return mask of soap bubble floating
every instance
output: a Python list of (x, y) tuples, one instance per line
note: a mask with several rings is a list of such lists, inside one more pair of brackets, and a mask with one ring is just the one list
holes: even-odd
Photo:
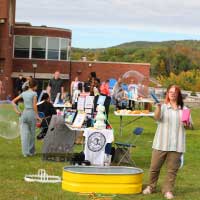
[(123, 77), (123, 82), (129, 85), (130, 84), (135, 84), (137, 85), (138, 95), (140, 97), (147, 97), (149, 94), (148, 87), (145, 85), (148, 83), (145, 83), (147, 80), (145, 76), (141, 73), (137, 71), (133, 70), (130, 70), (123, 74), (122, 79)]
[(0, 101), (0, 137), (2, 137), (6, 139), (13, 139), (17, 138), (20, 134), (19, 123), (19, 118), (17, 114), (14, 111), (12, 107), (12, 104), (8, 101)]
[(124, 79), (122, 80), (126, 79), (131, 80), (132, 79), (137, 83), (141, 83), (145, 78), (145, 76), (139, 72), (138, 71), (130, 70), (131, 71), (127, 71), (127, 72), (123, 74), (122, 78)]

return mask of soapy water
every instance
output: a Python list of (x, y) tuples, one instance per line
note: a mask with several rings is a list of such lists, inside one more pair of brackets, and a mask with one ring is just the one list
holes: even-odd
[(19, 116), (17, 115), (13, 109), (12, 104), (8, 102), (0, 102), (0, 137), (2, 137), (6, 139), (13, 139), (17, 138), (20, 134), (19, 121)]

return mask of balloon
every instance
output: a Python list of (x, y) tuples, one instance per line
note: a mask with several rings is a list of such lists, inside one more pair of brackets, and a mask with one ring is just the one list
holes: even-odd
[(0, 100), (0, 137), (2, 137), (8, 139), (12, 139), (16, 138), (20, 135), (19, 122), (19, 118), (17, 114), (14, 111), (11, 103), (7, 102), (3, 102), (3, 104)]

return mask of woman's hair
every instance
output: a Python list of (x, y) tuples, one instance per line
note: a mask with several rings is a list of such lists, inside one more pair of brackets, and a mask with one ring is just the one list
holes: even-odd
[(176, 92), (177, 92), (177, 105), (181, 107), (181, 109), (182, 109), (184, 105), (183, 98), (182, 96), (180, 87), (176, 85), (170, 85), (167, 89), (165, 100), (165, 103), (169, 103), (170, 102), (169, 97), (169, 90), (173, 87), (174, 87)]
[(48, 93), (44, 93), (41, 99), (41, 101), (48, 100), (49, 98), (49, 94)]
[(32, 88), (36, 87), (38, 84), (36, 80), (34, 79), (30, 81), (29, 82), (29, 87)]

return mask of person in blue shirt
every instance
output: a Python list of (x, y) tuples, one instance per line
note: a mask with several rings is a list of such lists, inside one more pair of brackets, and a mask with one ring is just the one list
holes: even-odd
[[(18, 96), (12, 100), (12, 102), (15, 112), (20, 116), (21, 116), (20, 124), (22, 151), (23, 157), (32, 156), (35, 154), (35, 137), (36, 121), (37, 119), (41, 121), (41, 120), (38, 115), (37, 104), (37, 93), (35, 92), (37, 88), (37, 83), (35, 80), (31, 80), (29, 84), (29, 89), (23, 92)], [(22, 113), (17, 109), (17, 105), (15, 104), (21, 99), (23, 99), (24, 103), (24, 109)]]

